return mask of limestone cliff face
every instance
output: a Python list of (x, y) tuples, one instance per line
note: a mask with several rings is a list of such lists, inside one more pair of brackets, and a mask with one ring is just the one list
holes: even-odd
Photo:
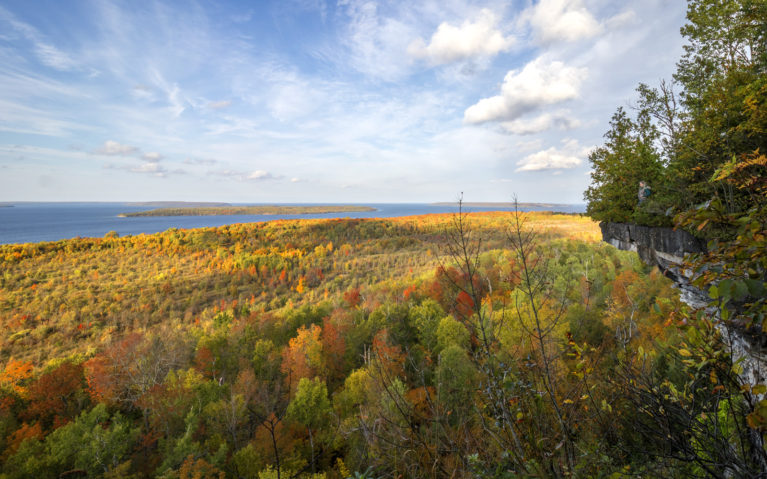
[[(602, 222), (600, 226), (604, 240), (619, 249), (637, 252), (640, 257), (645, 263), (656, 266), (675, 282), (680, 291), (681, 300), (694, 308), (706, 308), (713, 314), (718, 316), (716, 309), (707, 306), (710, 300), (707, 293), (690, 284), (688, 276), (689, 272), (684, 270), (682, 264), (685, 255), (707, 251), (705, 243), (684, 231), (670, 228), (650, 227), (624, 223), (610, 223)], [(767, 378), (767, 335), (759, 328), (755, 329), (739, 321), (732, 321), (725, 325), (720, 323), (724, 338), (735, 358), (743, 358), (743, 372), (741, 376), (749, 383), (755, 384)]]
[(684, 258), (685, 254), (706, 252), (706, 244), (683, 230), (675, 230), (671, 228), (650, 227), (624, 223), (608, 223), (604, 222), (599, 225), (603, 236), (603, 240), (622, 250), (634, 251), (638, 253), (641, 259), (648, 264), (657, 266), (664, 272), (674, 274), (673, 267), (680, 265)]
[(658, 266), (661, 271), (675, 282), (681, 293), (683, 301), (694, 307), (705, 307), (709, 300), (707, 294), (690, 284), (688, 274), (681, 268), (685, 255), (706, 252), (706, 244), (685, 231), (662, 227), (651, 227), (625, 223), (615, 223), (601, 222), (600, 227), (602, 232), (603, 240), (622, 250), (637, 252), (639, 256), (646, 264)]
[(622, 250), (637, 252), (639, 256), (646, 264), (658, 266), (663, 273), (674, 281), (680, 290), (683, 301), (694, 307), (705, 307), (709, 300), (708, 295), (704, 292), (690, 284), (688, 276), (682, 268), (682, 263), (686, 254), (706, 252), (706, 244), (685, 231), (662, 227), (651, 227), (625, 223), (615, 223), (601, 222), (600, 227), (602, 232), (603, 240)]

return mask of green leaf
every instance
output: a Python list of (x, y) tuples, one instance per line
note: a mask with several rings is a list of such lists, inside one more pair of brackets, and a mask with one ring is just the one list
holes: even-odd
[(748, 287), (744, 281), (737, 281), (733, 283), (733, 297), (738, 301), (742, 301), (748, 295), (749, 291)]
[(732, 291), (732, 285), (733, 281), (729, 279), (726, 279), (721, 281), (718, 285), (719, 295), (725, 303), (732, 297), (731, 289)]
[(709, 288), (709, 292), (708, 293), (710, 298), (713, 299), (718, 299), (719, 297), (719, 291), (718, 287), (714, 285)]
[(762, 297), (765, 293), (765, 289), (764, 282), (757, 280), (751, 279), (747, 279), (744, 281), (748, 289), (749, 295), (756, 297)]

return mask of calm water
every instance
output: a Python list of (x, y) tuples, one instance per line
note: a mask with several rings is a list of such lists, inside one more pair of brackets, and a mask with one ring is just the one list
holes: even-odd
[[(121, 213), (154, 209), (150, 207), (129, 206), (123, 203), (11, 203), (13, 207), (0, 207), (0, 244), (49, 241), (78, 237), (101, 237), (111, 230), (116, 231), (120, 236), (160, 232), (172, 228), (197, 228), (249, 222), (260, 222), (281, 219), (316, 218), (346, 218), (394, 217), (437, 213), (453, 213), (457, 207), (425, 204), (356, 204), (377, 208), (374, 212), (297, 215), (247, 215), (213, 216), (137, 217), (123, 218), (116, 216)], [(559, 205), (555, 210), (563, 212), (585, 212), (585, 205)], [(496, 207), (467, 207), (466, 211), (495, 211), (504, 209)]]

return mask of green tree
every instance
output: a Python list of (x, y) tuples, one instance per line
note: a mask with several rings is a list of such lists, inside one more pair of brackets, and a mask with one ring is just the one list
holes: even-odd
[(139, 435), (139, 429), (131, 426), (130, 421), (118, 413), (112, 416), (108, 413), (106, 405), (100, 403), (90, 411), (82, 413), (75, 421), (56, 430), (43, 441), (33, 439), (25, 441), (14, 456), (10, 458), (5, 468), (10, 477), (57, 477), (66, 471), (79, 470), (91, 477), (99, 477), (113, 471), (129, 460), (129, 455)]
[(314, 438), (315, 432), (327, 425), (330, 419), (332, 410), (328, 395), (327, 386), (318, 377), (312, 379), (304, 378), (300, 379), (295, 396), (289, 405), (287, 411), (287, 416), (291, 419), (305, 426), (309, 436), (311, 452), (311, 465), (312, 473), (316, 472), (315, 449)]
[[(648, 182), (654, 191), (654, 196), (660, 190), (662, 166), (661, 158), (654, 145), (659, 135), (658, 129), (652, 124), (648, 111), (640, 112), (637, 121), (632, 120), (622, 107), (618, 109), (610, 121), (610, 129), (605, 135), (606, 143), (589, 154), (589, 161), (592, 167), (591, 184), (584, 194), (584, 198), (588, 201), (587, 214), (598, 221), (628, 222), (634, 221), (637, 214), (642, 214), (637, 207), (638, 200), (637, 195), (640, 180)], [(661, 215), (655, 220), (663, 223), (670, 221)]]

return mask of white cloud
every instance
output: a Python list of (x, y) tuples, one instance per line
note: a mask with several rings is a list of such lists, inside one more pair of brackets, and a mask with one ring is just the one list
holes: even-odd
[(219, 162), (218, 160), (210, 158), (187, 158), (183, 160), (183, 164), (194, 165), (213, 165)]
[(301, 181), (300, 178), (296, 177), (294, 177), (289, 180), (293, 183), (296, 183)]
[(217, 110), (218, 109), (223, 109), (228, 107), (231, 106), (232, 102), (228, 100), (222, 100), (224, 101), (209, 102), (207, 106), (211, 109)]
[(262, 170), (258, 170), (251, 172), (247, 177), (248, 180), (261, 180), (274, 179), (275, 177), (270, 173), (266, 171)]
[[(137, 166), (129, 165), (117, 165), (109, 163), (104, 165), (104, 169), (125, 170), (133, 173), (144, 174), (164, 178), (169, 174), (168, 170), (157, 163), (145, 163)], [(186, 171), (178, 169), (171, 172), (175, 174), (184, 174)]]
[(232, 179), (239, 181), (253, 181), (274, 180), (281, 179), (283, 176), (278, 176), (264, 170), (255, 170), (249, 173), (237, 170), (222, 169), (224, 170), (217, 170), (209, 171), (208, 174)]
[(141, 165), (133, 167), (128, 168), (130, 172), (139, 173), (144, 173), (156, 176), (162, 177), (166, 175), (167, 171), (166, 169), (156, 163), (146, 163)]
[(145, 161), (149, 162), (154, 163), (158, 162), (164, 158), (164, 156), (157, 152), (149, 152), (142, 155), (142, 159)]
[(501, 126), (504, 130), (517, 135), (528, 135), (543, 132), (555, 128), (562, 130), (570, 130), (578, 127), (582, 124), (579, 120), (570, 117), (564, 112), (546, 113), (531, 119), (519, 119), (510, 121), (502, 122)]
[(138, 153), (138, 148), (134, 146), (121, 144), (115, 141), (111, 140), (107, 140), (102, 147), (95, 149), (94, 153), (103, 155), (114, 156), (129, 156)]
[(583, 163), (583, 159), (591, 152), (591, 147), (582, 147), (577, 140), (571, 139), (563, 140), (564, 144), (562, 148), (558, 148), (552, 147), (527, 156), (521, 160), (517, 162), (518, 168), (514, 171), (529, 171), (552, 170), (571, 169), (579, 166)]
[(505, 76), (500, 95), (483, 99), (468, 108), (464, 114), (464, 123), (475, 124), (498, 120), (515, 120), (524, 114), (544, 106), (558, 103), (578, 97), (580, 85), (587, 75), (587, 68), (569, 67), (559, 61), (548, 62), (540, 57), (526, 65), (521, 71), (517, 70), (509, 71)]
[(428, 45), (420, 37), (410, 44), (407, 51), (413, 57), (426, 60), (433, 65), (437, 65), (478, 57), (493, 56), (503, 51), (509, 50), (514, 43), (514, 39), (510, 37), (504, 37), (503, 33), (496, 28), (498, 21), (494, 13), (487, 9), (483, 9), (475, 22), (466, 21), (459, 27), (444, 23), (440, 24), (436, 31), (432, 36)]
[(557, 42), (571, 42), (595, 36), (603, 29), (589, 11), (583, 5), (581, 0), (541, 0), (536, 4), (530, 7), (523, 12), (520, 18), (531, 26), (535, 39), (541, 43), (546, 44)]

